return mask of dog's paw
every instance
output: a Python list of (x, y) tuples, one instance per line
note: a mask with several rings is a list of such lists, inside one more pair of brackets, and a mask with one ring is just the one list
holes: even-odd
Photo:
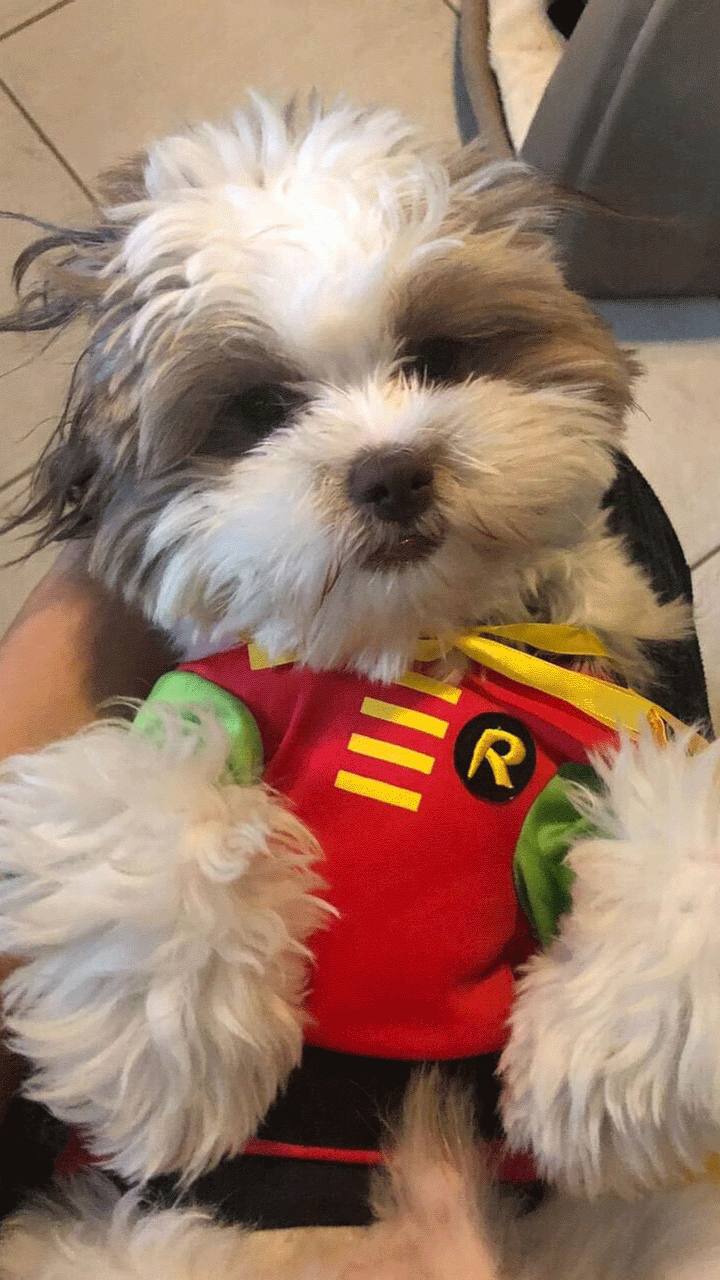
[(663, 748), (646, 739), (637, 747), (625, 742), (611, 762), (598, 765), (607, 789), (603, 796), (584, 795), (577, 801), (597, 829), (599, 838), (582, 842), (569, 855), (574, 874), (573, 905), (549, 951), (534, 958), (519, 986), (509, 1043), (502, 1059), (504, 1120), (513, 1147), (533, 1150), (544, 1176), (584, 1195), (614, 1190), (628, 1195), (702, 1169), (709, 1153), (720, 1146), (720, 742), (690, 758), (687, 738)]
[(164, 709), (164, 743), (160, 746), (120, 724), (105, 723), (40, 753), (7, 762), (0, 786), (0, 950), (25, 960), (4, 985), (3, 996), (10, 1035), (35, 1068), (25, 1091), (64, 1120), (83, 1129), (96, 1156), (131, 1180), (143, 1180), (162, 1171), (180, 1171), (188, 1179), (242, 1146), (255, 1129), (301, 1053), (307, 938), (327, 918), (314, 865), (320, 853), (305, 827), (262, 785), (240, 787), (224, 781), (227, 735), (211, 715), (199, 712), (194, 730), (170, 707)]
[(0, 1241), (0, 1274), (3, 1280), (157, 1280), (161, 1277), (171, 1277), (175, 1280), (191, 1280), (202, 1275), (212, 1280), (233, 1276), (253, 1280), (253, 1272), (246, 1266), (246, 1234), (238, 1228), (221, 1226), (200, 1210), (172, 1209), (150, 1213), (142, 1211), (137, 1193), (120, 1196), (114, 1186), (96, 1175), (80, 1184), (60, 1189), (53, 1198), (35, 1204), (4, 1223)]

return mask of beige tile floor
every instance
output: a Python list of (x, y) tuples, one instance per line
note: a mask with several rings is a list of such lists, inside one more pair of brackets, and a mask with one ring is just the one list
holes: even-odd
[[(388, 102), (403, 108), (442, 140), (455, 137), (450, 83), (454, 21), (450, 0), (215, 0), (45, 0), (0, 0), (0, 207), (58, 220), (82, 217), (88, 206), (87, 191), (97, 171), (155, 136), (199, 116), (219, 115), (236, 104), (248, 84), (280, 97), (315, 84), (326, 94), (343, 93), (362, 102)], [(720, 302), (677, 305), (621, 304), (605, 309), (623, 339), (636, 346), (647, 367), (630, 433), (631, 452), (667, 505), (695, 571), (699, 624), (714, 701), (720, 707), (720, 551), (720, 477), (720, 447), (716, 405), (720, 405)], [(63, 340), (41, 357), (42, 342), (0, 339), (0, 505), (12, 497), (11, 477), (31, 461), (50, 428), (73, 355), (73, 341)], [(0, 573), (0, 632), (47, 561), (47, 557)], [(7, 299), (8, 266), (24, 240), (22, 229), (0, 220), (0, 307)], [(3, 561), (16, 548), (0, 546)]]

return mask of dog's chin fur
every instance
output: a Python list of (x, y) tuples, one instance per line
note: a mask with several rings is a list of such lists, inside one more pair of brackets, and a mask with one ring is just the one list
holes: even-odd
[[(38, 471), (26, 519), (41, 521), (41, 539), (89, 534), (94, 572), (136, 602), (164, 629), (197, 643), (233, 631), (255, 637), (274, 657), (289, 650), (313, 667), (347, 666), (390, 680), (408, 663), (421, 633), (447, 637), (476, 623), (534, 618), (591, 624), (607, 634), (623, 675), (643, 680), (642, 640), (676, 637), (685, 625), (677, 609), (663, 610), (619, 543), (607, 537), (599, 507), (614, 471), (634, 366), (585, 303), (565, 289), (546, 232), (545, 196), (520, 164), (442, 163), (394, 113), (309, 106), (280, 115), (256, 100), (223, 128), (206, 126), (162, 142), (114, 178), (105, 218), (92, 230), (55, 232), (25, 252), (15, 273), (24, 293), (6, 328), (51, 328), (80, 317), (90, 324), (90, 341), (76, 369), (65, 413)], [(432, 469), (433, 503), (409, 529), (399, 528), (350, 498), (347, 479), (363, 456), (402, 450)], [(288, 409), (258, 429), (242, 396), (269, 384), (282, 387)], [(427, 538), (428, 554), (403, 563), (397, 547), (404, 534), (415, 549)], [(585, 567), (593, 554), (600, 584), (617, 584), (601, 601)], [(25, 284), (32, 264), (45, 272), (37, 284)]]

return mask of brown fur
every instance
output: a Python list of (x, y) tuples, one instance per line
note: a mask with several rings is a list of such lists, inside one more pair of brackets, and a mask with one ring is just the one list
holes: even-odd
[(608, 328), (580, 298), (569, 293), (546, 247), (530, 254), (503, 230), (485, 232), (441, 262), (433, 262), (413, 279), (399, 329), (405, 334), (409, 350), (422, 336), (443, 334), (455, 340), (459, 347), (458, 378), (481, 375), (505, 379), (530, 388), (568, 386), (587, 388), (617, 416), (619, 433), (622, 417), (632, 403), (631, 383), (639, 368), (633, 359), (617, 347)]

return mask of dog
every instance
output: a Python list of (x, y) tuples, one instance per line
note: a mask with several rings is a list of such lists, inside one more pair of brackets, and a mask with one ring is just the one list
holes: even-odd
[[(587, 305), (566, 288), (551, 245), (545, 189), (520, 163), (481, 164), (477, 150), (442, 160), (393, 112), (295, 103), (282, 114), (256, 97), (225, 126), (205, 125), (159, 143), (105, 180), (103, 216), (90, 229), (49, 229), (16, 264), (19, 303), (5, 330), (52, 330), (79, 321), (89, 330), (60, 421), (17, 523), (34, 523), (39, 543), (86, 538), (91, 572), (166, 632), (190, 663), (181, 679), (205, 682), (205, 658), (240, 640), (248, 681), (291, 665), (293, 706), (328, 715), (351, 688), (372, 687), (378, 716), (378, 685), (452, 705), (490, 685), (473, 658), (478, 630), (511, 628), (504, 651), (523, 655), (533, 626), (593, 633), (587, 649), (568, 648), (598, 686), (650, 688), (654, 676), (647, 647), (678, 639), (688, 624), (685, 605), (661, 602), (608, 524), (601, 502), (612, 480), (637, 367)], [(573, 897), (554, 944), (533, 958), (530, 935), (506, 895), (492, 908), (509, 928), (496, 969), (461, 981), (502, 991), (494, 1016), (504, 1037), (505, 1127), (516, 1148), (532, 1148), (540, 1174), (569, 1192), (503, 1230), (481, 1168), (468, 1161), (468, 1138), (435, 1140), (449, 1113), (433, 1092), (415, 1091), (384, 1206), (367, 1235), (249, 1236), (171, 1210), (148, 1216), (102, 1189), (59, 1222), (38, 1210), (9, 1227), (0, 1254), (8, 1277), (186, 1274), (361, 1275), (432, 1275), (621, 1275), (678, 1276), (686, 1243), (691, 1276), (715, 1274), (717, 1197), (713, 1186), (663, 1192), (657, 1186), (700, 1170), (720, 1136), (715, 1036), (717, 795), (716, 748), (692, 755), (688, 734), (665, 734), (617, 742), (593, 761), (602, 789), (574, 786), (574, 815), (592, 823), (572, 843)], [(402, 1051), (387, 1044), (363, 982), (323, 987), (324, 964), (352, 911), (333, 899), (316, 834), (325, 809), (286, 803), (258, 760), (275, 730), (229, 699), (160, 693), (156, 711), (100, 723), (73, 739), (6, 763), (0, 783), (0, 946), (24, 961), (3, 986), (9, 1033), (35, 1070), (25, 1090), (82, 1131), (97, 1159), (134, 1184), (179, 1171), (183, 1187), (252, 1140), (315, 1034), (307, 1009), (310, 951), (319, 956), (310, 1015), (331, 1007), (335, 1050), (357, 1054), (361, 1024), (380, 1058), (452, 1058), (465, 1033), (458, 1020), (441, 1044), (433, 1016), (409, 1015)], [(502, 803), (541, 753), (512, 716), (482, 750), (471, 741), (458, 796), (477, 793), (477, 770)], [(439, 760), (391, 742), (395, 763), (443, 778)], [(421, 933), (413, 943), (411, 983), (428, 983)], [(420, 806), (420, 793), (392, 786), (394, 807)], [(667, 1218), (670, 1245), (659, 1258), (654, 1224)], [(439, 738), (450, 722), (410, 709)], [(511, 967), (528, 964), (511, 1012)], [(354, 936), (354, 964), (381, 941)], [(418, 673), (414, 662), (428, 636), (435, 647)], [(649, 1192), (639, 1207), (610, 1197)], [(496, 875), (510, 893), (509, 865)]]
[(565, 288), (546, 233), (546, 192), (515, 162), (474, 168), (472, 153), (449, 167), (432, 158), (394, 114), (290, 109), (285, 121), (259, 102), (225, 129), (208, 126), (166, 141), (104, 181), (106, 216), (91, 230), (53, 231), (20, 256), (15, 279), (49, 259), (40, 283), (30, 287), (5, 328), (45, 331), (78, 320), (90, 323), (91, 339), (75, 370), (62, 420), (40, 466), (26, 520), (40, 521), (40, 542), (91, 534), (93, 572), (142, 606), (149, 619), (187, 644), (231, 633), (250, 633), (272, 656), (290, 650), (314, 668), (344, 664), (387, 681), (407, 668), (419, 633), (446, 635), (471, 622), (537, 619), (592, 626), (604, 637), (622, 673), (643, 680), (642, 642), (674, 638), (683, 626), (677, 607), (660, 607), (642, 574), (608, 533), (599, 503), (614, 474), (612, 451), (620, 445), (635, 367), (587, 305)]

